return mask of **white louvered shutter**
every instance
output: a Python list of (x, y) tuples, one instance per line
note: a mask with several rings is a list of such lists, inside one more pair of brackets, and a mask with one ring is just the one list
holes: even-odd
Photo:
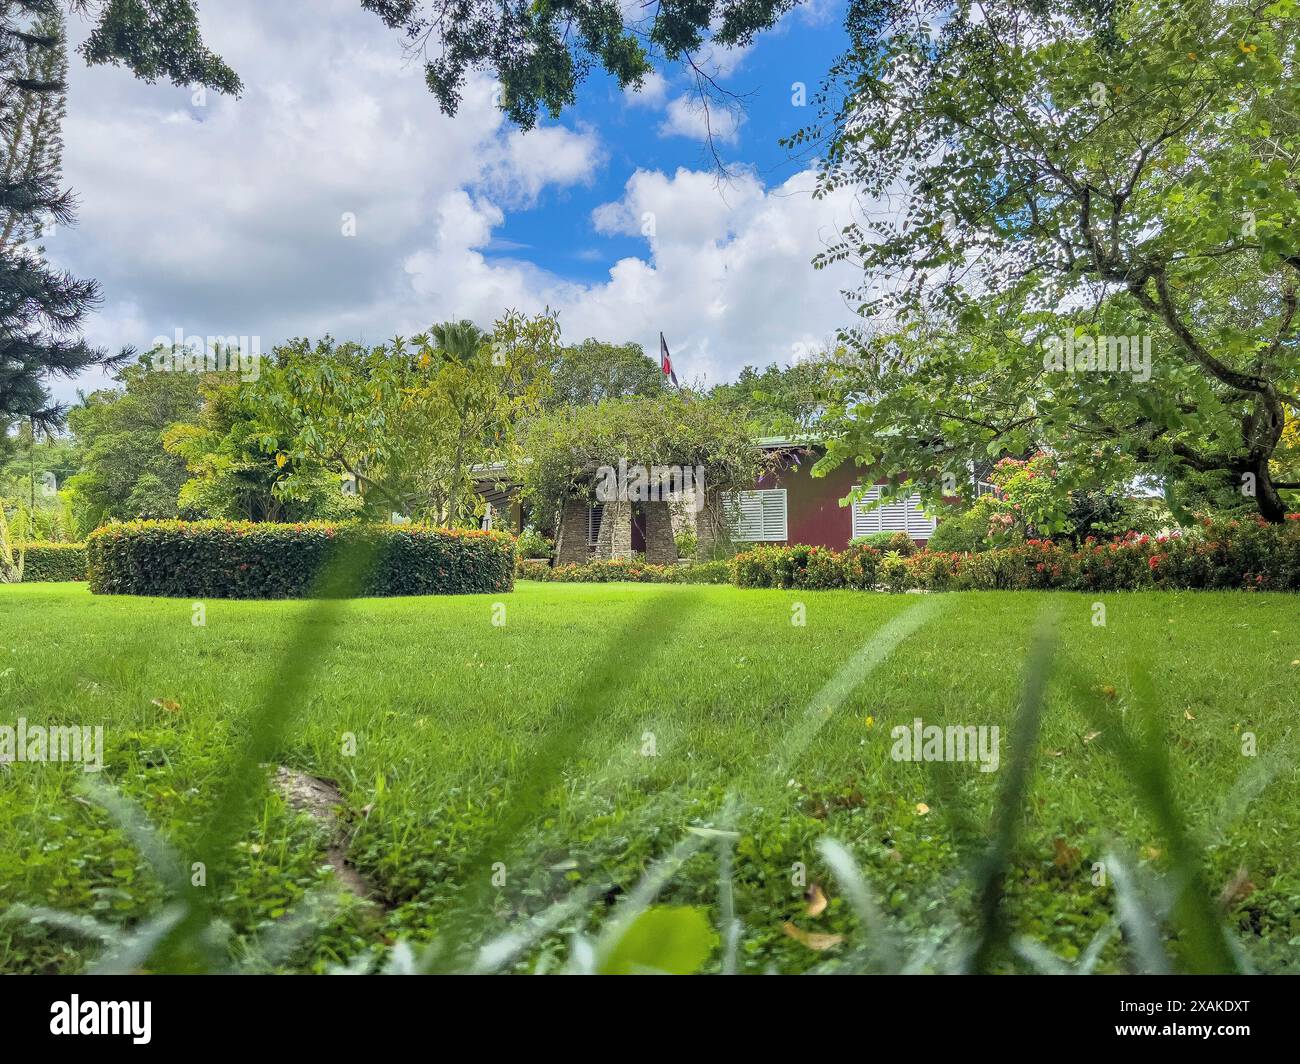
[(919, 494), (915, 494), (905, 499), (896, 499), (881, 506), (873, 506), (880, 499), (880, 488), (874, 487), (864, 493), (860, 501), (853, 505), (852, 534), (854, 538), (882, 532), (904, 532), (914, 539), (928, 539), (935, 531), (936, 521), (924, 515)]
[(730, 493), (723, 499), (731, 526), (733, 539), (738, 542), (784, 541), (788, 538), (787, 525), (787, 493), (785, 488), (746, 491)]

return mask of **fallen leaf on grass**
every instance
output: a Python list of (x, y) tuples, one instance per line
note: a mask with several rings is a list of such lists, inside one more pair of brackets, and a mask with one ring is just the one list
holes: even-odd
[(783, 932), (789, 937), (815, 951), (824, 951), (840, 945), (843, 941), (843, 935), (837, 934), (807, 932), (788, 921), (782, 925)]
[(180, 703), (171, 699), (156, 698), (151, 700), (152, 704), (172, 713), (179, 713), (181, 709)]
[(824, 892), (818, 883), (813, 883), (804, 895), (807, 903), (806, 914), (814, 918), (822, 914), (827, 907), (828, 901)]
[(1190, 711), (1185, 709), (1184, 714), (1186, 720), (1190, 721), (1194, 721), (1196, 718)]
[(1249, 878), (1247, 869), (1241, 865), (1225, 885), (1219, 897), (1219, 906), (1225, 910), (1231, 910), (1256, 891), (1256, 886)]
[(916, 803), (915, 809), (916, 813), (921, 816), (927, 815), (930, 811), (930, 807), (924, 802)]
[(1081, 851), (1077, 848), (1070, 847), (1063, 837), (1056, 837), (1053, 844), (1055, 852), (1053, 863), (1058, 869), (1068, 869), (1077, 865), (1081, 856)]
[(1103, 733), (1100, 731), (1093, 731), (1086, 734), (1083, 738), (1083, 742), (1086, 744), (1090, 743)]

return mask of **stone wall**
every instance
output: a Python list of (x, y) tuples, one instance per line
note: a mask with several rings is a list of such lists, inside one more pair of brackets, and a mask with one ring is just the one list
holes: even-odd
[(558, 534), (556, 552), (556, 565), (584, 564), (588, 561), (589, 549), (587, 540), (589, 503), (584, 499), (572, 498), (566, 500), (562, 514)]
[(665, 565), (676, 564), (678, 557), (673, 531), (672, 516), (669, 503), (665, 501), (651, 502), (644, 503), (646, 548), (646, 560), (647, 564)]
[(604, 503), (595, 553), (596, 559), (609, 560), (616, 559), (629, 560), (633, 557), (632, 544), (632, 503), (624, 501)]

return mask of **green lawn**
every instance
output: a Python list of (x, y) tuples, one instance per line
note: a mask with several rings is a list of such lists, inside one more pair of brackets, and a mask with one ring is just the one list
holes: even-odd
[[(1104, 596), (1107, 625), (1093, 625), (1093, 595), (1031, 593), (896, 595), (647, 585), (521, 584), (512, 595), (355, 601), (342, 605), (300, 711), (284, 723), (266, 771), (278, 763), (338, 782), (354, 827), (347, 855), (385, 905), (343, 904), (293, 956), (292, 967), (316, 971), (403, 936), (427, 937), (450, 915), (472, 936), (495, 931), (584, 885), (597, 899), (560, 930), (592, 925), (695, 825), (715, 825), (729, 792), (741, 800), (734, 872), (741, 969), (797, 971), (835, 959), (782, 933), (787, 920), (808, 931), (853, 934), (856, 922), (815, 847), (828, 834), (850, 848), (887, 914), (915, 943), (968, 923), (972, 904), (962, 861), (980, 846), (1006, 768), (1026, 653), (1043, 609), (1056, 606), (1054, 667), (1007, 891), (1012, 927), (1068, 960), (1078, 956), (1115, 911), (1113, 883), (1094, 885), (1093, 863), (1115, 847), (1153, 875), (1168, 867), (1169, 851), (1110, 744), (1063, 675), (1074, 666), (1107, 711), (1133, 719), (1145, 684), (1160, 722), (1179, 805), (1205, 855), (1206, 880), (1215, 893), (1243, 867), (1254, 889), (1239, 889), (1227, 915), (1254, 964), (1267, 971), (1300, 968), (1300, 773), (1296, 770), (1300, 612), (1295, 596), (1234, 593), (1147, 593)], [(0, 723), (104, 725), (107, 754), (102, 779), (139, 803), (188, 868), (203, 822), (270, 676), (306, 664), (291, 644), (308, 603), (207, 601), (205, 626), (194, 626), (190, 601), (91, 596), (83, 585), (0, 586)], [(0, 765), (0, 904), (46, 905), (126, 925), (159, 908), (165, 893), (143, 857), (83, 785), (77, 765)], [(259, 925), (289, 913), (306, 892), (331, 883), (319, 828), (264, 786), (240, 839), (208, 873), (208, 886), (239, 958)], [(1000, 725), (1002, 769), (893, 761), (890, 729), (919, 717), (927, 724)], [(75, 933), (0, 922), (0, 971), (78, 971), (97, 951)], [(672, 875), (660, 900), (718, 908), (718, 862), (711, 840)], [(792, 869), (801, 862), (832, 898), (827, 912), (811, 917)], [(520, 966), (554, 962), (566, 953), (567, 933), (547, 937)], [(1100, 970), (1125, 970), (1127, 954), (1117, 934), (1103, 952)], [(813, 704), (815, 695), (866, 645), (845, 683)], [(1244, 733), (1256, 736), (1258, 757), (1243, 755)], [(534, 786), (538, 760), (559, 767)], [(489, 883), (499, 861), (505, 886)]]

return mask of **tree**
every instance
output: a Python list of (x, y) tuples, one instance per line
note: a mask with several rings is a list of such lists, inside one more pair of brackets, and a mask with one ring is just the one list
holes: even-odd
[[(313, 346), (301, 340), (275, 351), (279, 372), (263, 373), (252, 391), (260, 416), (259, 444), (275, 453), (282, 468), (324, 466), (353, 478), (371, 513), (397, 512), (449, 526), (469, 524), (480, 505), (473, 488), (483, 468), (518, 458), (518, 431), (523, 421), (539, 409), (546, 385), (545, 369), (558, 355), (558, 323), (552, 313), (529, 317), (510, 310), (473, 346), (473, 334), (461, 323), (370, 350), (326, 339)], [(288, 497), (300, 497), (300, 473), (286, 476), (277, 488)]]
[(116, 376), (119, 387), (96, 391), (69, 412), (68, 423), (78, 447), (79, 471), (67, 482), (80, 528), (87, 532), (110, 520), (190, 516), (178, 503), (179, 491), (188, 478), (183, 458), (165, 451), (162, 436), (173, 423), (197, 419), (202, 405), (202, 374), (156, 372), (146, 359), (121, 369)]
[(705, 468), (705, 488), (711, 496), (720, 491), (753, 486), (764, 460), (741, 415), (717, 401), (668, 391), (655, 398), (629, 397), (606, 399), (593, 406), (557, 408), (530, 421), (522, 449), (528, 460), (520, 465), (526, 496), (537, 514), (557, 514), (566, 499), (589, 492), (595, 475), (603, 467), (617, 468), (619, 461), (642, 466)]
[(640, 345), (633, 343), (613, 344), (589, 338), (577, 345), (563, 347), (554, 365), (550, 367), (551, 383), (546, 399), (547, 409), (593, 405), (605, 399), (637, 396), (652, 397), (665, 391), (663, 374), (655, 361), (646, 357)]
[[(652, 69), (652, 56), (688, 63), (704, 100), (718, 92), (711, 73), (697, 64), (693, 56), (708, 40), (723, 47), (744, 46), (795, 6), (800, 0), (704, 0), (690, 4), (658, 4), (649, 9), (625, 5), (615, 0), (565, 0), (542, 4), (502, 4), (489, 0), (459, 0), (451, 5), (420, 0), (362, 0), (362, 7), (378, 15), (389, 27), (400, 30), (425, 61), (425, 81), (446, 114), (455, 115), (468, 71), (491, 70), (501, 83), (500, 106), (510, 119), (526, 130), (532, 127), (541, 108), (554, 117), (576, 100), (576, 88), (593, 68), (600, 67), (622, 87), (639, 86)], [(437, 55), (427, 55), (432, 42)]]
[[(20, 415), (46, 431), (61, 422), (65, 408), (50, 404), (45, 382), (50, 375), (73, 376), (92, 365), (120, 365), (132, 355), (127, 351), (111, 356), (78, 337), (79, 321), (100, 301), (97, 284), (49, 267), (39, 246), (30, 245), (50, 223), (67, 226), (73, 220), (72, 194), (60, 188), (61, 144), (59, 134), (64, 108), (67, 62), (62, 5), (55, 0), (0, 0), (0, 414)], [(124, 64), (147, 82), (164, 76), (179, 84), (203, 83), (221, 91), (237, 92), (241, 85), (233, 72), (202, 46), (197, 30), (197, 14), (192, 0), (74, 0), (68, 5), (79, 12), (98, 12), (98, 20), (81, 50), (86, 62)]]
[(741, 412), (756, 435), (798, 434), (816, 428), (832, 392), (834, 363), (826, 359), (809, 359), (784, 367), (773, 363), (761, 371), (751, 366), (744, 366), (735, 381), (714, 386), (709, 393), (714, 399)]
[(1298, 356), (1300, 83), (1294, 78), (1299, 36), (1295, 5), (1141, 0), (1110, 4), (871, 0), (853, 9), (850, 46), (821, 95), (821, 122), (791, 140), (793, 145), (828, 136), (819, 192), (846, 185), (903, 204), (900, 212), (854, 224), (816, 262), (857, 261), (865, 282), (852, 296), (868, 324), (845, 335), (861, 362), (843, 382), (842, 429), (827, 463), (859, 458), (916, 480), (931, 500), (951, 491), (970, 460), (1047, 448), (1061, 461), (1061, 490), (1148, 474), (1171, 486), (1207, 474), (1243, 493), (1268, 521), (1281, 521), (1300, 482), (1273, 467), (1288, 412), (1300, 410)]
[[(200, 377), (201, 406), (195, 420), (172, 423), (162, 434), (163, 450), (184, 460), (190, 479), (180, 486), (176, 503), (182, 511), (199, 513), (210, 517), (257, 521), (339, 520), (356, 514), (360, 500), (344, 491), (339, 476), (318, 463), (305, 469), (276, 463), (276, 455), (261, 447), (259, 416), (250, 390), (221, 374), (213, 373)], [(280, 486), (292, 476), (295, 490), (287, 494)], [(278, 372), (273, 368), (263, 367), (263, 372)]]

